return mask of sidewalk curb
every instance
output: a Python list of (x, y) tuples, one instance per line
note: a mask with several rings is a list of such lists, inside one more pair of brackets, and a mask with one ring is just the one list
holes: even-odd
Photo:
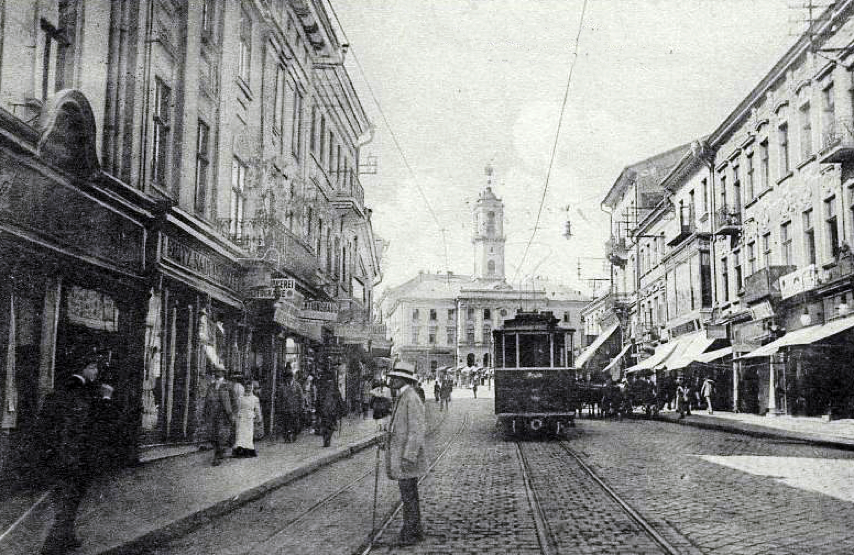
[(97, 555), (118, 555), (137, 554), (149, 552), (153, 547), (186, 534), (213, 519), (226, 514), (262, 497), (268, 493), (306, 476), (337, 461), (342, 460), (379, 443), (384, 435), (375, 434), (365, 439), (339, 447), (328, 454), (299, 467), (228, 499), (222, 500), (161, 527), (143, 534), (120, 545), (97, 552)]
[(689, 426), (697, 428), (745, 435), (762, 438), (794, 440), (819, 446), (854, 451), (854, 440), (832, 439), (798, 432), (762, 427), (751, 424), (732, 424), (719, 421), (713, 422), (692, 419), (685, 419), (671, 418), (659, 416), (658, 420), (680, 425)]

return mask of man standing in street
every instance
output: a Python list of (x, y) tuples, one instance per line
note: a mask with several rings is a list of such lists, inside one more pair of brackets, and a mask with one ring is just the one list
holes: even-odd
[(397, 391), (396, 401), (393, 411), (386, 442), (386, 470), (389, 478), (398, 481), (403, 507), (403, 525), (398, 538), (399, 545), (412, 545), (424, 539), (424, 534), (421, 522), (417, 480), (427, 472), (427, 457), (425, 441), (426, 429), (426, 416), (424, 403), (416, 391), (417, 377), (411, 364), (398, 362), (388, 375), (391, 388)]
[(219, 466), (222, 462), (226, 447), (230, 441), (234, 424), (234, 414), (231, 388), (225, 379), (226, 369), (219, 365), (214, 371), (217, 380), (208, 388), (204, 403), (204, 412), (210, 435), (210, 439), (214, 447), (214, 453), (213, 466)]
[(92, 360), (79, 372), (72, 375), (63, 389), (57, 391), (46, 399), (42, 410), (41, 425), (45, 446), (43, 456), (56, 484), (54, 503), (55, 513), (54, 522), (42, 548), (41, 555), (53, 555), (65, 553), (79, 548), (82, 542), (75, 535), (75, 522), (79, 506), (91, 481), (97, 464), (92, 434), (92, 407), (96, 397), (96, 387), (94, 383), (98, 375), (97, 361)]

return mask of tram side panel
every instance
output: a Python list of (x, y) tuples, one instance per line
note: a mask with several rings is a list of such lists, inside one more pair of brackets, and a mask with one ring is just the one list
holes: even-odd
[(533, 432), (559, 434), (567, 427), (573, 426), (576, 413), (576, 395), (573, 369), (561, 368), (552, 368), (500, 369), (496, 368), (494, 385), (495, 413), (506, 432), (518, 434)]

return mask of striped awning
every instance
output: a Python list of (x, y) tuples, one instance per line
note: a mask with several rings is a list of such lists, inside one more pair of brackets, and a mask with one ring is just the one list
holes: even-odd
[(598, 350), (613, 334), (619, 327), (619, 323), (614, 324), (598, 336), (596, 338), (578, 357), (575, 361), (575, 368), (581, 368), (592, 359), (593, 356)]

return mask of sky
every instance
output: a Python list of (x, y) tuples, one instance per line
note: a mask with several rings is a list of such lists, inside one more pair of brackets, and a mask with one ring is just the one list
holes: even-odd
[[(505, 203), (506, 278), (517, 287), (532, 276), (543, 276), (591, 294), (592, 279), (608, 277), (603, 245), (608, 236), (608, 215), (599, 209), (602, 200), (625, 166), (711, 133), (793, 43), (805, 12), (789, 8), (790, 0), (588, 0), (575, 59), (573, 55), (583, 0), (331, 0), (350, 47), (345, 63), (375, 128), (373, 140), (362, 148), (362, 162), (374, 155), (378, 168), (375, 175), (362, 175), (366, 203), (373, 211), (373, 232), (389, 243), (383, 254), (383, 279), (379, 289), (400, 285), (420, 271), (472, 274), (471, 207), (486, 182), (484, 168), (488, 163), (494, 167), (493, 190)], [(549, 184), (544, 186), (572, 60), (576, 59)], [(539, 205), (546, 194), (538, 231), (532, 236)], [(563, 237), (567, 219), (572, 223), (572, 238)]]

